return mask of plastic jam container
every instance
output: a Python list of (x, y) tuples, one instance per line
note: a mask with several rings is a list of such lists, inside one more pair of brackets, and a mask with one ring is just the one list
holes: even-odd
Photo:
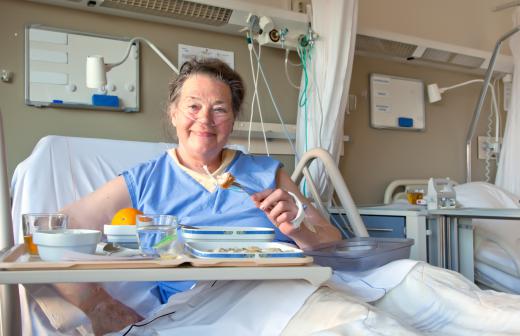
[(330, 267), (336, 270), (351, 271), (361, 271), (379, 267), (395, 260), (409, 258), (411, 246), (414, 244), (414, 240), (405, 238), (384, 238), (369, 237), (365, 238), (353, 238), (344, 240), (330, 244), (322, 245), (311, 250), (304, 250), (305, 254), (313, 257), (316, 264)]

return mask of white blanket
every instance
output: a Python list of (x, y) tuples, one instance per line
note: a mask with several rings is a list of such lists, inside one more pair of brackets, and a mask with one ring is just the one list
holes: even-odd
[(378, 308), (384, 310), (420, 332), (431, 335), (520, 335), (520, 296), (486, 290), (482, 290), (458, 273), (446, 270), (423, 263), (419, 263), (408, 275), (402, 283), (387, 294), (374, 305)]
[(353, 287), (349, 289), (349, 282), (334, 288), (324, 286), (318, 289), (302, 281), (235, 281), (207, 283), (191, 291), (173, 296), (168, 304), (154, 315), (132, 327), (112, 335), (233, 335), (434, 335), (520, 335), (520, 296), (481, 290), (461, 275), (420, 262), (416, 263), (404, 279), (393, 288), (385, 288), (386, 294), (371, 306), (354, 293), (361, 279), (369, 286), (384, 283), (392, 270), (403, 266), (408, 261), (400, 261), (372, 271), (362, 278), (352, 280)]
[(303, 280), (280, 280), (278, 281), (217, 281), (200, 283), (192, 290), (172, 296), (167, 304), (153, 316), (135, 325), (112, 335), (173, 335), (171, 334), (190, 336), (209, 335), (220, 336), (236, 335), (247, 336), (263, 336), (278, 335), (294, 314), (298, 311), (305, 301), (317, 288)]

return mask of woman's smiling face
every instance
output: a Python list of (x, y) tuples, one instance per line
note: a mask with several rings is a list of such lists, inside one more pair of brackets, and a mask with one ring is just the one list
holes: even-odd
[(232, 106), (231, 90), (227, 84), (209, 75), (199, 73), (191, 76), (184, 82), (180, 95), (177, 101), (170, 105), (170, 114), (172, 123), (176, 128), (180, 148), (184, 153), (199, 159), (214, 159), (226, 144), (233, 127), (234, 117)]

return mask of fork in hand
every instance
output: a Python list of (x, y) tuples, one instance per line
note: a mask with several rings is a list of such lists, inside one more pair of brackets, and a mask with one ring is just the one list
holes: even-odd
[(240, 190), (245, 192), (249, 195), (252, 195), (257, 192), (253, 190), (248, 187), (245, 186), (235, 181), (234, 181), (229, 184), (234, 187), (236, 188), (228, 188), (231, 189)]

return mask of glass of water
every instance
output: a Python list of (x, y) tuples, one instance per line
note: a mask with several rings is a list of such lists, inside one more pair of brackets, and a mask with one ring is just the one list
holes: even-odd
[(176, 217), (171, 215), (142, 214), (144, 215), (136, 215), (137, 235), (139, 247), (142, 254), (146, 256), (152, 256), (156, 257), (160, 255), (159, 246), (164, 244), (157, 244), (163, 241), (168, 237), (172, 237), (173, 242), (176, 238), (176, 232), (178, 223)]

